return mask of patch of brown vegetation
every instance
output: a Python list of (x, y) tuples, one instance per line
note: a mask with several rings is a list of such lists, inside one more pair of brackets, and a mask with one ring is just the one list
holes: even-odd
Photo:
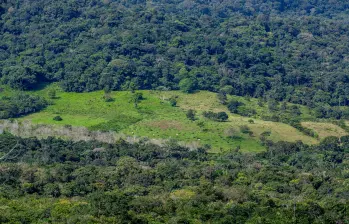
[(302, 126), (309, 128), (313, 130), (319, 135), (320, 139), (322, 139), (329, 136), (333, 136), (340, 137), (346, 135), (347, 135), (346, 131), (334, 124), (330, 123), (326, 123), (308, 122), (301, 122)]
[(161, 120), (159, 121), (154, 121), (150, 122), (147, 124), (146, 125), (151, 127), (158, 128), (163, 129), (161, 130), (175, 129), (181, 131), (179, 130), (183, 130), (183, 127), (181, 123), (177, 121), (165, 120)]

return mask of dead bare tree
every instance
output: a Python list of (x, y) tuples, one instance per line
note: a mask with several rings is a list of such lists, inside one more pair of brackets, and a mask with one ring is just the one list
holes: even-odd
[[(19, 144), (18, 140), (16, 144), (8, 153), (7, 153), (3, 156), (0, 158), (0, 161), (5, 161), (8, 156), (14, 151)], [(14, 158), (18, 156), (17, 154), (15, 157), (12, 158)]]

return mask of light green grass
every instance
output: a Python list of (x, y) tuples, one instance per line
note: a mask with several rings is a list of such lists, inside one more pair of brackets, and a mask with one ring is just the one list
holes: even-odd
[[(202, 145), (211, 145), (211, 152), (218, 152), (224, 150), (232, 150), (239, 146), (243, 152), (259, 152), (266, 149), (259, 143), (259, 135), (265, 131), (271, 131), (270, 139), (274, 141), (295, 141), (300, 140), (306, 143), (312, 144), (318, 141), (301, 133), (292, 127), (282, 123), (263, 121), (255, 118), (255, 124), (250, 124), (248, 118), (229, 113), (226, 106), (219, 104), (215, 93), (205, 91), (201, 91), (193, 94), (187, 94), (177, 91), (169, 91), (165, 92), (153, 91), (137, 91), (143, 93), (144, 99), (136, 109), (131, 101), (132, 93), (128, 91), (111, 92), (114, 102), (105, 102), (103, 98), (104, 92), (100, 91), (85, 93), (69, 93), (61, 91), (57, 85), (53, 84), (39, 90), (30, 92), (47, 98), (48, 91), (53, 88), (57, 90), (57, 97), (51, 101), (52, 104), (42, 111), (20, 118), (20, 120), (30, 120), (35, 123), (62, 125), (85, 126), (92, 130), (112, 130), (132, 136), (137, 136), (158, 139), (166, 139), (170, 138), (186, 142), (196, 142)], [(225, 111), (230, 114), (228, 122), (217, 122), (205, 119), (201, 113), (208, 110), (215, 111)], [(252, 99), (248, 101), (244, 97), (231, 96), (242, 101), (247, 105), (256, 108), (259, 113), (265, 113), (266, 108), (257, 107), (257, 99)], [(197, 121), (193, 121), (187, 119), (185, 114), (188, 109), (195, 109), (197, 112)], [(242, 125), (248, 125), (254, 133), (254, 136), (239, 133), (239, 127)], [(231, 139), (225, 135), (227, 129), (234, 129), (238, 138)], [(178, 104), (177, 107), (172, 107), (168, 101), (169, 97), (177, 97)], [(62, 117), (63, 121), (54, 121), (53, 118), (58, 115)], [(196, 125), (198, 121), (205, 121), (203, 128)], [(5, 90), (2, 94), (11, 94)]]

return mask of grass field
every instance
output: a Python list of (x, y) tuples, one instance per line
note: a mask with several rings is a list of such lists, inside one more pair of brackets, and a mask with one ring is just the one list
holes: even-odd
[(346, 135), (348, 135), (348, 133), (340, 127), (334, 124), (329, 123), (315, 122), (302, 122), (302, 126), (309, 128), (313, 130), (318, 134), (320, 139), (322, 139), (329, 136), (333, 136), (340, 137)]
[[(253, 124), (249, 123), (250, 118), (229, 113), (226, 107), (218, 102), (215, 93), (203, 91), (192, 94), (187, 94), (177, 91), (136, 91), (143, 93), (144, 98), (136, 108), (131, 101), (132, 93), (128, 91), (111, 92), (113, 102), (105, 102), (103, 98), (105, 92), (101, 91), (86, 93), (69, 93), (61, 91), (57, 85), (53, 84), (31, 93), (47, 97), (49, 89), (55, 88), (58, 96), (54, 99), (50, 99), (51, 103), (45, 110), (20, 118), (20, 120), (29, 120), (34, 123), (42, 124), (84, 126), (92, 130), (101, 130), (106, 131), (111, 130), (131, 136), (147, 137), (154, 139), (174, 139), (185, 142), (211, 146), (211, 152), (218, 152), (222, 150), (229, 150), (240, 147), (242, 152), (257, 152), (265, 150), (259, 141), (260, 134), (266, 131), (271, 131), (270, 141), (295, 141), (299, 140), (309, 144), (317, 144), (318, 140), (305, 135), (287, 124), (265, 121), (255, 118)], [(201, 115), (203, 111), (226, 111), (229, 115), (229, 120), (225, 122), (217, 122), (206, 119)], [(258, 106), (257, 99), (247, 100), (243, 97), (231, 96), (258, 110), (258, 114), (267, 113), (267, 108)], [(193, 109), (197, 111), (197, 121), (188, 120), (185, 114), (188, 109)], [(238, 129), (243, 125), (247, 125), (252, 131), (253, 135), (242, 134)], [(177, 107), (172, 107), (168, 100), (171, 96), (177, 99)], [(12, 94), (10, 89), (5, 89), (0, 95)], [(301, 108), (304, 117), (310, 117), (305, 108)], [(63, 120), (59, 121), (52, 120), (56, 116), (61, 116)], [(231, 138), (226, 134), (233, 132), (235, 137)], [(199, 126), (198, 122), (203, 122), (204, 126)], [(315, 125), (311, 126), (308, 127), (316, 129)]]

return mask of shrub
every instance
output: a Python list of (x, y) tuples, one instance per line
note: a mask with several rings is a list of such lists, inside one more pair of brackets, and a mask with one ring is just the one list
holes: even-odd
[(204, 128), (205, 124), (203, 121), (199, 121), (198, 123), (197, 121), (197, 125), (201, 128)]
[(187, 111), (186, 116), (188, 119), (194, 121), (195, 119), (196, 111), (191, 109)]
[(216, 118), (217, 116), (217, 120), (222, 122), (228, 120), (229, 117), (228, 116), (226, 112), (218, 112)]
[(170, 104), (172, 107), (176, 107), (177, 105), (177, 100), (173, 97), (172, 96), (169, 100)]
[(266, 131), (262, 133), (261, 132), (261, 136), (265, 136), (266, 137), (271, 135), (271, 131)]
[(136, 109), (138, 107), (138, 103), (142, 100), (144, 100), (143, 93), (136, 92), (138, 93), (133, 93), (132, 95), (131, 102), (133, 102)]
[(63, 120), (62, 117), (58, 116), (55, 116), (53, 119), (53, 120), (58, 121), (62, 121)]
[(216, 121), (223, 122), (227, 120), (228, 118), (228, 114), (227, 116), (226, 112), (220, 112), (216, 113), (209, 111), (208, 112), (204, 111), (203, 114), (203, 116), (209, 119)]
[(246, 125), (242, 125), (241, 127), (240, 125), (240, 129), (241, 133), (245, 134), (249, 134), (251, 132), (250, 128)]

